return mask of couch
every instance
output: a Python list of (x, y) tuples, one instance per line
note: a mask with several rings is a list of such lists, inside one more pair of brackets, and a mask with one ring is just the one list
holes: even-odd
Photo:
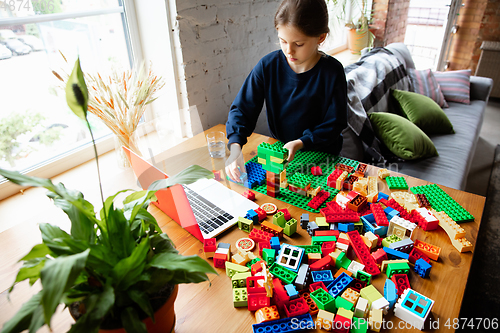
[[(398, 161), (385, 166), (391, 170), (400, 172), (404, 174), (447, 186), (455, 189), (464, 190), (471, 163), (474, 156), (476, 145), (482, 125), (485, 110), (493, 84), (491, 79), (483, 77), (471, 76), (470, 81), (470, 105), (452, 102), (448, 102), (449, 107), (443, 109), (453, 126), (456, 134), (436, 135), (429, 135), (438, 152), (439, 156), (409, 161)], [(348, 158), (368, 162), (365, 152), (366, 148), (358, 136), (349, 127), (343, 132), (344, 138), (344, 144), (341, 155)], [(409, 51), (403, 43), (394, 43), (385, 47), (407, 68), (416, 68)]]

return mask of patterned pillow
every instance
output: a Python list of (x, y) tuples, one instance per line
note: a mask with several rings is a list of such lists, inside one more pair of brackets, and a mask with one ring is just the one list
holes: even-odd
[(433, 100), (442, 108), (447, 108), (448, 106), (441, 90), (440, 86), (437, 81), (430, 69), (422, 70), (418, 70), (410, 68), (407, 70), (410, 77), (413, 92), (429, 97)]
[(467, 104), (470, 104), (470, 82), (471, 70), (459, 70), (455, 71), (439, 72), (434, 72), (434, 75), (438, 83), (445, 98), (449, 102), (455, 102)]

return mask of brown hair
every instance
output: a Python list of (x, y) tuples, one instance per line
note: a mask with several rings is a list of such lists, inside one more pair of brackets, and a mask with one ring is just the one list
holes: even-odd
[(278, 9), (275, 15), (274, 22), (276, 28), (280, 25), (290, 25), (296, 28), (308, 37), (318, 37), (324, 33), (329, 33), (328, 20), (328, 12), (325, 0), (283, 0)]

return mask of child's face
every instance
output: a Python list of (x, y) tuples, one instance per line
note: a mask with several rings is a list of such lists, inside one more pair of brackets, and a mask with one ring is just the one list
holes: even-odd
[(300, 73), (304, 72), (312, 68), (316, 64), (319, 59), (318, 46), (326, 38), (326, 34), (319, 37), (310, 37), (305, 35), (299, 30), (293, 26), (289, 25), (278, 25), (277, 29), (278, 31), (278, 36), (280, 43), (281, 49), (286, 57), (289, 65), (295, 72)]

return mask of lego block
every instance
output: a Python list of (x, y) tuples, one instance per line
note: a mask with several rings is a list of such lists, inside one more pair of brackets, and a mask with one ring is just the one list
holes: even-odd
[(318, 261), (322, 259), (322, 258), (320, 253), (309, 253), (307, 254), (308, 258), (308, 264), (311, 265)]
[(368, 301), (369, 306), (370, 310), (372, 306), (372, 303), (379, 299), (383, 298), (383, 297), (377, 289), (372, 285), (369, 285), (360, 290), (360, 296)]
[(465, 238), (455, 239), (451, 239), (451, 242), (454, 247), (461, 253), (466, 252), (472, 252), (473, 246), (471, 242), (470, 242), (464, 237)]
[(406, 289), (410, 288), (410, 285), (408, 277), (406, 274), (394, 274), (391, 278), (391, 279), (394, 283), (396, 286), (398, 296), (401, 296)]
[(225, 263), (226, 275), (230, 278), (232, 278), (233, 275), (237, 273), (244, 273), (249, 271), (249, 268), (245, 266), (240, 265), (230, 262), (226, 261)]
[(284, 227), (283, 232), (284, 234), (290, 237), (291, 236), (296, 233), (297, 227), (297, 222), (294, 218), (290, 218), (292, 219), (287, 220)]
[(302, 213), (300, 220), (300, 224), (303, 229), (307, 228), (307, 224), (310, 222), (309, 219), (309, 214), (305, 213), (303, 215)]
[(238, 228), (243, 231), (250, 233), (253, 228), (253, 221), (249, 219), (247, 219), (243, 217), (239, 217), (238, 220)]
[(415, 264), (415, 263), (418, 259), (422, 259), (428, 263), (430, 263), (430, 260), (426, 255), (415, 248), (413, 248), (409, 255), (409, 257), (408, 259), (410, 263)]
[(359, 163), (357, 167), (354, 172), (354, 174), (360, 177), (364, 177), (365, 173), (367, 169), (367, 164), (365, 164)]
[(347, 233), (347, 232), (355, 230), (354, 229), (354, 224), (352, 223), (338, 223), (338, 230), (341, 232)]
[(383, 315), (382, 310), (378, 309), (372, 309), (371, 311), (370, 309), (368, 321), (370, 330), (377, 332), (380, 332), (380, 330), (382, 326), (383, 319)]
[(352, 320), (352, 324), (350, 329), (350, 333), (366, 333), (368, 330), (368, 322), (367, 320), (363, 318), (353, 317)]
[(385, 281), (384, 288), (384, 297), (389, 303), (389, 308), (393, 308), (398, 299), (398, 295), (395, 283), (390, 279), (386, 279)]
[(257, 214), (259, 222), (260, 222), (266, 219), (267, 217), (267, 212), (263, 209), (259, 207), (260, 208), (258, 208), (254, 210)]
[(214, 267), (219, 268), (225, 268), (225, 263), (227, 260), (227, 255), (222, 253), (215, 253), (213, 257), (213, 259)]
[(425, 322), (434, 304), (434, 301), (422, 295), (411, 289), (406, 289), (401, 296), (395, 306), (394, 315), (404, 321), (418, 329), (422, 330)]
[(360, 217), (360, 219), (363, 224), (364, 230), (366, 230), (366, 232), (371, 232), (376, 235), (383, 236), (385, 236), (388, 227), (382, 226), (378, 226), (373, 216), (373, 214), (368, 214)]
[(375, 261), (371, 255), (368, 249), (362, 240), (358, 232), (356, 231), (351, 231), (346, 234), (350, 237), (349, 238), (357, 257), (365, 266), (365, 271), (372, 275), (376, 275), (380, 273), (380, 271)]
[(290, 317), (297, 316), (305, 314), (309, 312), (309, 306), (306, 301), (303, 297), (298, 297), (298, 298), (290, 300), (287, 304), (286, 302), (284, 306), (285, 312), (287, 317)]
[(383, 180), (384, 179), (390, 176), (390, 172), (386, 169), (379, 169), (377, 173), (378, 177)]
[(358, 297), (358, 299), (354, 309), (354, 317), (363, 318), (366, 316), (369, 310), (369, 307), (368, 300), (362, 297)]
[(396, 251), (408, 254), (413, 249), (414, 245), (413, 241), (411, 239), (407, 238), (390, 244), (389, 247), (390, 248), (396, 250)]
[(311, 274), (313, 282), (320, 282), (320, 281), (324, 283), (324, 285), (329, 285), (334, 279), (332, 272), (329, 270), (325, 270), (321, 271), (311, 271)]
[(388, 301), (383, 297), (380, 298), (372, 302), (371, 306), (371, 310), (375, 309), (379, 309), (383, 311), (384, 314), (387, 314), (390, 306)]
[(286, 284), (292, 284), (297, 276), (297, 273), (277, 264), (277, 261), (270, 266), (269, 270), (272, 275), (278, 278)]
[(454, 221), (444, 212), (438, 212), (432, 209), (431, 208), (431, 213), (437, 218), (439, 222), (439, 226), (445, 231), (450, 239), (459, 239), (465, 237), (466, 233), (465, 231), (466, 230), (461, 227)]
[(340, 295), (348, 286), (353, 280), (353, 278), (349, 276), (345, 273), (341, 273), (335, 280), (328, 285), (327, 286), (328, 292), (331, 296), (336, 297)]
[(356, 212), (361, 212), (367, 205), (367, 198), (361, 195), (356, 195), (352, 200), (348, 202), (347, 207), (347, 208), (352, 210)]
[(337, 313), (334, 319), (333, 326), (335, 328), (335, 332), (340, 333), (345, 333), (349, 332), (349, 328), (351, 327), (352, 320), (344, 317), (338, 314)]
[(251, 272), (249, 270), (248, 272), (238, 273), (236, 273), (232, 276), (231, 281), (233, 288), (246, 288), (246, 278), (251, 276)]
[(256, 277), (254, 272), (251, 273), (254, 274), (254, 276), (247, 277), (246, 281), (247, 291), (248, 294), (256, 294), (265, 293), (266, 291), (264, 286), (265, 278), (264, 276), (257, 276)]
[(323, 190), (321, 190), (307, 205), (312, 208), (315, 209), (319, 209), (320, 206), (329, 198), (330, 194), (330, 193)]
[(248, 237), (258, 243), (261, 242), (269, 242), (273, 234), (263, 231), (265, 230), (261, 230), (254, 228), (253, 228)]
[(413, 221), (417, 223), (419, 227), (426, 231), (431, 231), (437, 229), (437, 228), (439, 224), (439, 220), (426, 208), (418, 208), (412, 212), (412, 215)]
[(319, 310), (317, 316), (315, 323), (316, 323), (316, 327), (327, 331), (331, 331), (334, 319), (335, 314), (331, 312), (323, 310)]
[(309, 292), (313, 292), (318, 289), (321, 288), (328, 292), (328, 291), (323, 281), (316, 281), (318, 282), (314, 282), (310, 284), (309, 285)]
[(437, 261), (441, 250), (441, 248), (424, 242), (417, 239), (414, 243), (414, 248), (423, 253), (429, 258), (432, 260)]
[(259, 261), (261, 261), (261, 259), (259, 258), (254, 258), (245, 265), (246, 267), (251, 268), (252, 266), (253, 265)]
[(338, 190), (342, 190), (344, 185), (344, 183), (348, 176), (348, 172), (347, 171), (343, 171), (341, 175), (339, 176), (338, 177), (335, 184), (335, 188)]
[(337, 309), (335, 305), (335, 301), (334, 297), (322, 289), (320, 288), (309, 294), (311, 295), (310, 296), (314, 301), (319, 309), (320, 309), (332, 312), (336, 312)]
[(290, 299), (294, 299), (298, 298), (298, 292), (294, 285), (293, 284), (289, 284), (284, 286), (285, 288), (285, 290), (290, 298)]
[(233, 288), (233, 306), (236, 307), (247, 307), (248, 303), (248, 296), (246, 288)]
[(381, 265), (382, 263), (382, 262), (386, 260), (401, 259), (409, 259), (409, 254), (404, 253), (394, 249), (386, 247), (384, 247), (383, 250), (386, 254), (387, 258), (380, 263)]
[(418, 259), (415, 264), (414, 266), (414, 270), (420, 277), (425, 278), (429, 277), (430, 271), (432, 266), (429, 263), (422, 259)]
[(318, 313), (319, 309), (314, 301), (310, 296), (310, 293), (304, 289), (300, 292), (299, 293), (300, 297), (304, 298), (309, 307), (309, 312), (311, 315), (315, 315)]
[[(341, 298), (342, 298), (350, 302), (354, 306), (360, 296), (359, 292), (356, 291), (350, 288), (348, 288), (342, 293)], [(341, 307), (337, 304), (336, 304), (338, 308)]]
[(382, 246), (389, 248), (390, 244), (400, 241), (402, 239), (399, 236), (395, 235), (391, 235), (386, 237), (382, 240)]
[(287, 219), (287, 221), (291, 219), (291, 215), (289, 211), (287, 210), (289, 209), (283, 208), (285, 209), (280, 209), (277, 211), (283, 213), (283, 215), (285, 219), (286, 221)]
[(386, 274), (388, 278), (391, 278), (393, 274), (408, 274), (408, 273), (410, 270), (410, 268), (408, 264), (406, 263), (400, 262), (402, 263), (397, 262), (399, 263), (391, 263), (387, 265), (387, 267)]
[(203, 244), (204, 242), (204, 248), (203, 246), (204, 252), (215, 252), (217, 248), (216, 242), (216, 238), (211, 238), (207, 239), (204, 239)]
[(370, 204), (370, 209), (374, 217), (377, 224), (377, 225), (382, 226), (389, 226), (389, 222), (383, 208), (380, 203), (376, 203), (371, 205)]
[(366, 272), (362, 271), (358, 271), (357, 278), (358, 279), (362, 281), (362, 282), (366, 282), (366, 284), (370, 284), (371, 283), (372, 275)]
[(259, 333), (268, 332), (272, 333), (291, 332), (295, 332), (302, 331), (306, 328), (314, 328), (314, 323), (310, 314), (309, 313), (302, 315), (293, 317), (289, 317), (276, 320), (269, 322), (265, 322), (252, 325), (253, 333)]
[(245, 191), (242, 195), (248, 199), (252, 201), (255, 201), (256, 197), (255, 199), (255, 193), (249, 190)]
[(309, 265), (305, 264), (301, 264), (298, 271), (297, 276), (294, 282), (294, 284), (298, 290), (302, 290), (306, 287), (307, 281), (309, 274)]
[(366, 266), (356, 261), (352, 261), (348, 267), (347, 269), (353, 276), (357, 276), (358, 271), (363, 271), (365, 267)]
[(237, 254), (232, 255), (231, 262), (240, 265), (245, 265), (249, 260), (247, 255), (247, 257), (243, 257), (240, 253), (235, 253)]
[(320, 176), (324, 174), (323, 173), (321, 167), (317, 166), (315, 166), (311, 168), (311, 173), (316, 176)]
[(284, 228), (286, 220), (283, 212), (278, 211), (278, 212), (273, 215), (273, 224), (274, 224), (281, 227), (282, 228)]
[(394, 190), (392, 189), (406, 190), (408, 189), (408, 185), (405, 180), (404, 177), (394, 177), (388, 176), (390, 177), (386, 177), (385, 179), (389, 188), (389, 189)]
[(262, 258), (264, 248), (265, 249), (271, 249), (270, 242), (266, 241), (267, 242), (259, 242), (257, 248), (258, 246), (259, 256), (261, 256)]
[(274, 224), (267, 221), (263, 221), (262, 223), (261, 221), (261, 230), (265, 232), (269, 233), (276, 237), (281, 238), (283, 237), (283, 228), (279, 226)]
[(256, 322), (259, 323), (277, 320), (278, 318), (279, 320), (280, 316), (277, 308), (275, 304), (273, 306), (261, 308), (256, 311), (255, 314)]
[(313, 271), (321, 271), (330, 269), (331, 265), (331, 257), (328, 255), (318, 260), (313, 262), (314, 263), (309, 262), (310, 270)]
[(277, 264), (294, 272), (297, 272), (301, 263), (304, 252), (303, 248), (298, 247), (287, 244), (283, 244), (280, 250), (278, 257), (276, 261)]
[(255, 311), (261, 308), (270, 306), (270, 298), (268, 297), (267, 296), (265, 292), (263, 293), (258, 293), (248, 294), (247, 306), (249, 311)]

